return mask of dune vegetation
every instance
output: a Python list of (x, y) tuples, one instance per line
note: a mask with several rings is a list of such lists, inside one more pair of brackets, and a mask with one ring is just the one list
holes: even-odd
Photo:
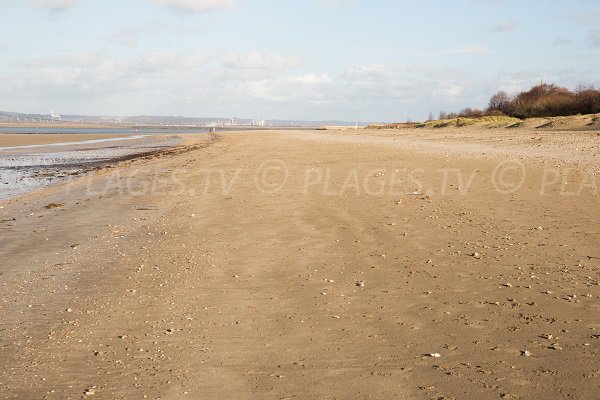
[(572, 128), (596, 127), (600, 128), (600, 91), (591, 86), (580, 86), (574, 91), (552, 84), (541, 83), (528, 90), (512, 95), (502, 91), (492, 95), (486, 110), (466, 108), (458, 112), (449, 113), (441, 111), (437, 120), (431, 116), (428, 121), (417, 123), (411, 122), (374, 125), (368, 125), (368, 129), (440, 128), (473, 126), (489, 128), (508, 128), (529, 127), (542, 129), (567, 127)]

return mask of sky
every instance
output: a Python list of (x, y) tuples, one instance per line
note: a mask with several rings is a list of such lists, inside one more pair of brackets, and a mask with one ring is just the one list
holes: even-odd
[(600, 86), (600, 0), (178, 0), (0, 0), (0, 110), (47, 114), (53, 111), (64, 114), (109, 115), (162, 115), (309, 120), (384, 121), (422, 120), (441, 111), (457, 111), (466, 107), (485, 107), (490, 96), (501, 89), (513, 94), (542, 81), (574, 88), (579, 84)]

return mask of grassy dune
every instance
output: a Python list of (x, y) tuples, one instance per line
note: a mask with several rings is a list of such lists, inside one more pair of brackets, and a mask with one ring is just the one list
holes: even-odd
[(485, 116), (473, 118), (466, 118), (462, 117), (449, 119), (433, 120), (417, 123), (399, 123), (376, 125), (369, 125), (366, 129), (416, 129), (421, 128), (432, 129), (470, 127), (485, 128), (491, 129), (496, 128), (525, 128), (548, 129), (600, 129), (600, 114), (592, 114), (588, 115), (580, 115), (561, 117), (534, 118), (522, 119), (506, 116)]

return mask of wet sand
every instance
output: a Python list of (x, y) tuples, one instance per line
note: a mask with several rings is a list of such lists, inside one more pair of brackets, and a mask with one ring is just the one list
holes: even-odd
[(600, 382), (600, 288), (600, 210), (598, 206), (599, 138), (585, 133), (561, 136), (524, 131), (445, 130), (400, 132), (261, 132), (188, 137), (185, 150), (120, 164), (118, 168), (98, 170), (82, 178), (0, 203), (0, 313), (0, 394), (5, 398), (204, 399), (318, 399), (595, 399)]
[[(157, 152), (171, 148), (182, 142), (178, 136), (154, 135), (83, 135), (34, 135), (28, 140), (29, 133), (20, 135), (12, 135), (4, 140), (5, 146), (0, 146), (0, 199), (15, 196), (54, 184), (59, 181), (82, 175), (90, 171), (110, 166), (123, 160)], [(53, 136), (59, 136), (54, 141)]]
[(128, 135), (96, 134), (0, 134), (0, 148), (4, 147), (21, 146), (58, 143), (82, 141), (118, 138), (129, 136)]

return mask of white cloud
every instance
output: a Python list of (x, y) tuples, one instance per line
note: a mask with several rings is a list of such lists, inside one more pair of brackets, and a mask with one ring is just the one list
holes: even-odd
[(505, 32), (512, 31), (516, 29), (520, 26), (520, 23), (516, 20), (512, 19), (510, 20), (506, 20), (501, 22), (492, 29), (493, 32)]
[(586, 10), (588, 11), (584, 12), (567, 15), (562, 16), (562, 19), (574, 23), (578, 25), (585, 24), (595, 26), (597, 26), (598, 22), (600, 19), (600, 11), (596, 10), (595, 11), (591, 10)]
[(75, 4), (75, 0), (32, 0), (35, 5), (57, 12), (64, 11), (70, 8)]
[(310, 73), (308, 74), (288, 77), (283, 79), (283, 81), (289, 83), (294, 84), (313, 85), (317, 85), (333, 83), (333, 80), (326, 74), (320, 74)]
[[(347, 109), (355, 108), (358, 115), (383, 115), (383, 109), (388, 113), (396, 111), (399, 119), (403, 116), (420, 117), (413, 111), (424, 106), (430, 107), (428, 111), (451, 110), (472, 106), (477, 106), (479, 102), (488, 100), (480, 98), (481, 83), (470, 72), (449, 68), (443, 68), (419, 66), (409, 67), (397, 67), (381, 64), (369, 64), (350, 68), (342, 75), (343, 81), (338, 83), (341, 91), (339, 97)], [(420, 110), (423, 117), (427, 114)]]
[(223, 66), (230, 69), (249, 70), (275, 70), (295, 68), (298, 64), (298, 60), (294, 57), (290, 56), (284, 56), (272, 54), (264, 54), (257, 51), (255, 51), (245, 54), (236, 54), (232, 53), (223, 55), (221, 58)]
[(151, 0), (156, 4), (168, 7), (181, 12), (201, 12), (232, 8), (235, 4), (235, 0)]
[[(215, 103), (215, 99), (224, 93), (223, 82), (213, 82), (208, 73), (205, 55), (192, 52), (155, 52), (127, 58), (115, 57), (106, 52), (74, 52), (48, 57), (38, 57), (7, 65), (1, 70), (7, 82), (0, 86), (0, 97), (12, 99), (8, 109), (26, 111), (45, 111), (52, 108), (66, 114), (117, 115), (130, 114), (221, 115), (222, 103)], [(236, 100), (228, 97), (226, 101)]]
[(438, 53), (441, 55), (470, 55), (487, 54), (492, 52), (488, 47), (475, 45), (476, 46), (465, 46), (451, 49), (443, 50)]
[[(0, 94), (10, 99), (17, 109), (53, 107), (68, 112), (96, 114), (121, 114), (150, 113), (207, 116), (217, 116), (226, 113), (253, 116), (315, 119), (342, 118), (346, 115), (375, 119), (398, 114), (398, 118), (409, 116), (418, 117), (419, 104), (428, 104), (426, 111), (451, 110), (477, 105), (481, 84), (467, 72), (447, 69), (395, 67), (377, 63), (354, 66), (336, 75), (316, 71), (304, 70), (300, 73), (289, 73), (289, 69), (234, 69), (225, 67), (211, 56), (194, 53), (155, 52), (124, 60), (112, 57), (106, 53), (72, 53), (43, 58), (34, 58), (12, 65), (5, 76), (8, 84), (0, 88)], [(270, 57), (262, 55), (254, 61), (241, 65), (255, 67), (273, 66), (262, 62)], [(285, 57), (278, 56), (279, 66), (286, 66)], [(487, 102), (486, 94), (480, 102)]]
[(553, 45), (558, 46), (564, 46), (568, 45), (572, 43), (572, 40), (567, 38), (559, 37), (553, 41)]
[(383, 64), (369, 64), (349, 68), (345, 73), (345, 77), (348, 81), (355, 82), (362, 82), (369, 81), (369, 82), (389, 80), (393, 78), (393, 73), (388, 67)]
[(334, 8), (348, 6), (356, 3), (356, 0), (319, 0), (318, 4), (320, 7), (329, 8)]
[(138, 44), (139, 36), (140, 34), (148, 32), (146, 27), (142, 26), (131, 27), (127, 28), (120, 31), (111, 36), (110, 40), (112, 43), (124, 46), (135, 46)]
[(334, 86), (334, 82), (327, 74), (321, 74), (309, 73), (309, 74), (252, 81), (243, 81), (231, 86), (233, 93), (239, 93), (239, 95), (269, 102), (279, 103), (283, 102), (288, 103), (299, 102), (307, 104), (321, 104), (329, 102), (329, 94)]
[(465, 94), (465, 88), (470, 87), (471, 76), (460, 71), (446, 68), (406, 67), (399, 68), (381, 64), (368, 64), (349, 68), (342, 76), (344, 82), (342, 86), (344, 91), (343, 97), (351, 99), (356, 102), (373, 103), (373, 104), (395, 102), (402, 104), (412, 103), (417, 99), (421, 102), (431, 102), (431, 100), (450, 104), (460, 101)]
[(581, 84), (585, 85), (597, 82), (600, 78), (600, 71), (595, 68), (583, 68), (575, 69), (571, 68), (558, 70), (544, 70), (540, 71), (526, 70), (522, 70), (511, 72), (503, 72), (497, 75), (493, 80), (494, 85), (488, 92), (495, 92), (498, 90), (504, 90), (509, 93), (515, 93), (526, 90), (537, 84), (541, 81), (552, 83), (569, 88), (574, 89)]
[(140, 55), (114, 56), (107, 52), (77, 52), (30, 59), (5, 65), (2, 70), (6, 85), (0, 86), (0, 97), (10, 100), (7, 106), (12, 110), (38, 110), (57, 109), (64, 113), (101, 114), (163, 114), (199, 116), (237, 115), (241, 117), (316, 119), (404, 120), (408, 117), (416, 119), (425, 118), (430, 111), (436, 114), (441, 110), (456, 111), (466, 107), (484, 107), (492, 94), (501, 89), (512, 92), (525, 89), (541, 80), (575, 88), (582, 76), (599, 78), (598, 71), (582, 69), (544, 72), (535, 71), (477, 74), (472, 70), (428, 66), (424, 63), (411, 66), (377, 63), (358, 64), (345, 69), (340, 66), (325, 70), (316, 70), (290, 62), (290, 57), (256, 52), (217, 57), (206, 53), (159, 51)]
[(96, 94), (101, 97), (122, 95), (133, 89), (142, 90), (146, 95), (157, 87), (183, 85), (187, 81), (193, 81), (194, 77), (205, 64), (204, 58), (196, 54), (159, 52), (151, 53), (125, 61), (118, 61), (102, 53), (80, 52), (53, 57), (33, 58), (14, 64), (13, 68), (18, 71), (11, 76), (11, 85), (13, 89), (26, 88), (40, 97), (53, 98), (58, 94), (67, 101), (71, 99), (88, 99)]
[(449, 56), (468, 56), (489, 54), (493, 52), (491, 49), (485, 46), (479, 45), (468, 45), (464, 46), (437, 50), (396, 50), (372, 48), (368, 49), (363, 49), (362, 52), (366, 53), (370, 57), (382, 55), (395, 55), (424, 58), (430, 57)]
[(600, 47), (600, 29), (599, 29), (591, 31), (588, 35), (587, 40), (592, 46), (596, 47)]
[(165, 22), (157, 21), (155, 22), (129, 26), (117, 31), (107, 38), (113, 44), (130, 47), (136, 47), (141, 39), (145, 39), (150, 42), (162, 34), (167, 35), (175, 35), (179, 36), (190, 35), (197, 35), (205, 31), (205, 26), (201, 25), (172, 25)]
[(117, 32), (110, 37), (110, 41), (115, 44), (132, 47), (137, 45), (139, 40), (140, 35), (146, 34), (157, 33), (166, 31), (169, 27), (167, 24), (161, 23), (154, 23), (150, 24), (138, 25), (128, 27), (121, 30)]

